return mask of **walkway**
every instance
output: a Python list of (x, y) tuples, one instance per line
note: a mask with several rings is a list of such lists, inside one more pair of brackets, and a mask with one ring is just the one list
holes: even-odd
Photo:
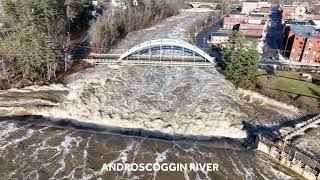
[(320, 115), (316, 116), (302, 123), (298, 124), (299, 125), (295, 128), (284, 137), (284, 140), (285, 142), (298, 135), (304, 134), (303, 133), (303, 132), (310, 128), (317, 126), (319, 123), (320, 125)]

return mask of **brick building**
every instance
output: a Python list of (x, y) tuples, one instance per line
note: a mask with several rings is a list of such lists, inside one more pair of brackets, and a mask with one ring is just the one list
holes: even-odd
[(316, 30), (313, 26), (312, 26), (291, 25), (286, 27), (284, 34), (284, 56), (290, 59), (290, 60), (302, 62), (320, 62), (320, 32)]
[(263, 7), (271, 7), (271, 3), (267, 2), (269, 1), (255, 0), (251, 0), (249, 1), (243, 1), (242, 6), (242, 8), (241, 13), (248, 14), (256, 9)]
[(260, 24), (242, 23), (240, 25), (239, 31), (241, 31), (244, 35), (249, 36), (260, 38), (262, 37), (264, 32), (265, 26), (265, 22), (261, 22)]

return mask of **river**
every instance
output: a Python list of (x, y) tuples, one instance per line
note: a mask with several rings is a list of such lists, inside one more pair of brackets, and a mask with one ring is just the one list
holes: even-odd
[[(266, 99), (256, 99), (249, 94), (244, 95), (239, 92), (214, 68), (138, 66), (126, 65), (122, 66), (99, 66), (70, 76), (63, 85), (55, 85), (40, 87), (35, 86), (19, 90), (0, 91), (0, 179), (115, 179), (155, 179), (159, 180), (200, 179), (302, 179), (294, 173), (278, 165), (270, 158), (260, 153), (244, 147), (243, 140), (247, 137), (247, 133), (243, 126), (244, 121), (251, 124), (270, 125), (284, 122), (287, 117), (298, 114), (299, 110), (289, 106), (271, 103)], [(166, 162), (183, 163), (219, 163), (219, 172), (117, 172), (102, 173), (101, 169), (104, 163), (111, 162), (134, 163), (162, 163)], [(161, 23), (155, 27), (165, 27), (166, 23), (173, 24), (178, 21), (189, 19), (194, 14), (188, 15), (181, 14)], [(135, 36), (130, 33), (124, 42), (134, 42)], [(159, 32), (152, 28), (144, 33), (150, 32), (154, 38)], [(177, 26), (174, 29), (185, 35), (186, 30)], [(197, 15), (197, 20), (209, 13)], [(179, 24), (187, 28), (184, 22)]]
[[(2, 179), (136, 179), (220, 179), (300, 179), (297, 175), (278, 165), (271, 159), (265, 155), (244, 147), (240, 136), (245, 136), (245, 131), (241, 125), (241, 119), (254, 124), (258, 122), (267, 125), (273, 122), (280, 123), (287, 116), (296, 113), (295, 109), (269, 104), (265, 101), (256, 100), (245, 95), (238, 95), (231, 85), (216, 70), (187, 68), (131, 66), (100, 66), (71, 76), (65, 86), (55, 85), (48, 87), (31, 87), (26, 90), (10, 90), (1, 94), (2, 117), (0, 119), (0, 174)], [(140, 172), (104, 173), (100, 171), (104, 163), (110, 162), (161, 163), (219, 163), (219, 172)], [(161, 112), (154, 121), (154, 115), (149, 112)], [(115, 118), (110, 117), (109, 109), (113, 109), (112, 114)], [(130, 112), (133, 103), (136, 108)], [(201, 117), (205, 111), (208, 116)], [(128, 94), (130, 88), (133, 93)], [(33, 106), (38, 103), (37, 109)]]
[[(1, 149), (0, 160), (0, 179), (6, 180), (11, 179), (128, 179), (155, 179), (160, 180), (177, 179), (277, 179), (281, 180), (288, 179), (302, 179), (293, 173), (279, 166), (271, 159), (262, 154), (241, 148), (227, 140), (222, 140), (214, 142), (198, 142), (168, 141), (156, 139), (107, 133), (88, 128), (72, 126), (67, 123), (61, 123), (53, 125), (45, 119), (40, 117), (8, 117), (0, 121), (0, 145)], [(161, 163), (190, 163), (194, 162), (201, 163), (219, 163), (219, 170), (217, 173), (207, 172), (187, 173), (189, 172), (141, 172), (101, 173), (102, 164), (110, 162)], [(222, 145), (230, 148), (223, 148)]]

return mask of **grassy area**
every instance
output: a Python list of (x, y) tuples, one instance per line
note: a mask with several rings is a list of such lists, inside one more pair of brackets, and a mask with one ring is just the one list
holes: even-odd
[(274, 93), (281, 95), (292, 101), (301, 101), (313, 107), (320, 107), (320, 86), (312, 82), (312, 80), (304, 80), (300, 79), (300, 72), (276, 72), (267, 78), (265, 71), (260, 71), (257, 76), (258, 84), (261, 86), (265, 87), (265, 89), (270, 89)]

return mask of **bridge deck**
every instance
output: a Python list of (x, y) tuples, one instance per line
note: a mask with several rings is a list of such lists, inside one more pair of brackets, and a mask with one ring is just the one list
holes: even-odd
[(161, 61), (149, 60), (151, 61), (143, 60), (123, 60), (107, 59), (83, 59), (86, 61), (90, 63), (98, 65), (109, 64), (117, 64), (121, 65), (125, 64), (140, 65), (155, 65), (160, 66), (158, 65), (165, 66), (188, 66), (207, 67), (214, 67), (215, 64), (208, 62), (201, 62), (183, 61), (164, 61), (166, 60)]

